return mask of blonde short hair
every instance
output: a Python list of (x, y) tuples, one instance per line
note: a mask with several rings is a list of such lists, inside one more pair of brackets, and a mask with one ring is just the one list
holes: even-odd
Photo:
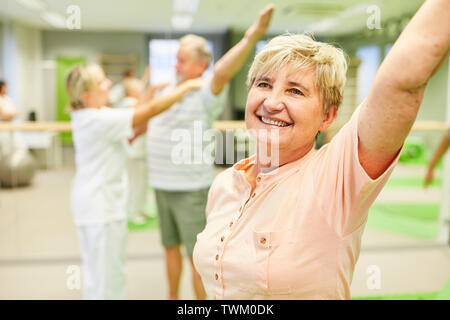
[(343, 98), (343, 92), (346, 80), (347, 63), (342, 50), (326, 43), (316, 41), (310, 36), (303, 34), (285, 34), (273, 38), (255, 57), (248, 74), (247, 83), (248, 90), (253, 84), (256, 79), (275, 70), (287, 66), (290, 71), (294, 72), (311, 67), (315, 67), (315, 84), (319, 89), (325, 113), (327, 113), (331, 105), (339, 106), (342, 102)]
[(194, 55), (194, 59), (197, 61), (205, 61), (209, 64), (212, 59), (212, 55), (208, 47), (207, 48), (207, 43), (206, 39), (200, 36), (192, 34), (189, 34), (184, 36), (179, 39), (180, 46), (188, 46), (191, 48)]
[(103, 74), (103, 70), (99, 65), (95, 64), (91, 64), (84, 66), (76, 66), (70, 70), (66, 78), (66, 90), (69, 97), (69, 104), (67, 108), (69, 112), (78, 109), (83, 108), (84, 102), (82, 99), (82, 93), (91, 91), (97, 88), (98, 84), (98, 76)]

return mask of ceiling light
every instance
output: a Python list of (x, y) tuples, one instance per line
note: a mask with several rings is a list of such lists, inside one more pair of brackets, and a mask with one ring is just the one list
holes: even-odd
[(306, 28), (307, 31), (322, 32), (324, 32), (330, 30), (338, 25), (338, 20), (334, 18), (329, 18), (331, 19), (325, 19), (321, 20), (318, 22), (311, 24), (308, 26)]
[(58, 13), (54, 12), (46, 11), (41, 16), (42, 20), (43, 19), (52, 26), (56, 28), (66, 28), (66, 18), (62, 15)]
[(356, 16), (364, 14), (366, 14), (366, 11), (370, 4), (360, 4), (349, 8), (341, 12), (337, 15), (341, 18), (347, 18)]
[(176, 14), (172, 16), (171, 21), (172, 27), (176, 30), (186, 30), (190, 28), (192, 26), (193, 22), (193, 18), (191, 15), (185, 14)]
[(28, 9), (35, 10), (45, 10), (46, 6), (46, 3), (42, 0), (16, 0), (19, 4)]
[(199, 0), (173, 0), (173, 11), (176, 13), (190, 13), (192, 14), (196, 12), (198, 8), (199, 2)]

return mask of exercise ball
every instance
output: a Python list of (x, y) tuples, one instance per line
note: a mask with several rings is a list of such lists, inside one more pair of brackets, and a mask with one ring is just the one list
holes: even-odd
[(36, 166), (35, 161), (30, 152), (26, 149), (20, 149), (15, 151), (8, 155), (4, 155), (0, 160), (0, 187), (10, 187), (25, 186), (30, 184), (34, 176)]
[(424, 160), (423, 159), (425, 154), (425, 147), (423, 143), (417, 142), (410, 142), (406, 141), (404, 145), (403, 149), (399, 158), (399, 162), (410, 163), (417, 163)]

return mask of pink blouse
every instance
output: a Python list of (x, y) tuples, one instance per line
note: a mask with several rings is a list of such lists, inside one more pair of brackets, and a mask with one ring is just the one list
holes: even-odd
[(282, 166), (266, 174), (262, 173), (257, 176), (254, 192), (244, 176), (245, 168), (255, 161), (255, 156), (241, 161), (217, 176), (210, 190), (206, 212), (207, 222), (205, 229), (198, 235), (193, 257), (196, 268), (202, 278), (208, 298), (219, 299), (350, 299), (350, 289), (354, 268), (359, 256), (361, 240), (369, 208), (383, 187), (397, 162), (400, 152), (387, 170), (377, 179), (371, 179), (359, 163), (358, 152), (357, 120), (360, 108), (358, 108), (350, 120), (329, 143), (317, 151), (313, 149), (301, 159)]

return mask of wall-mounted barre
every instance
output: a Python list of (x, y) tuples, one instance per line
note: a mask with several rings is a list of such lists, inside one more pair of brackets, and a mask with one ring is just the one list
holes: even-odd
[[(71, 132), (71, 126), (70, 122), (0, 122), (0, 131), (48, 131), (67, 132)], [(412, 127), (412, 131), (444, 131), (450, 129), (450, 124), (448, 123), (436, 121), (416, 121)], [(246, 129), (245, 121), (215, 121), (213, 124), (213, 128), (223, 131), (229, 130)], [(334, 130), (339, 128), (337, 126), (329, 129)]]

